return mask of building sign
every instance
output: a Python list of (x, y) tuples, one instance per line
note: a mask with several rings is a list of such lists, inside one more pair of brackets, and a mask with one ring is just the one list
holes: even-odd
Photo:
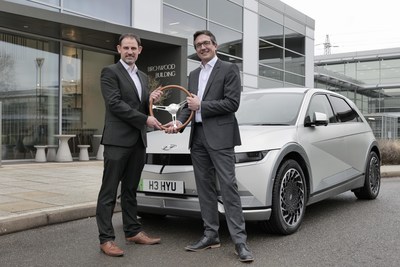
[(149, 66), (147, 68), (147, 73), (152, 75), (155, 79), (164, 78), (176, 77), (176, 65), (172, 63), (172, 64), (157, 65)]

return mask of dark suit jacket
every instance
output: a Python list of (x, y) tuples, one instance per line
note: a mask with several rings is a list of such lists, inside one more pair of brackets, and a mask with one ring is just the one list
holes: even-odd
[(147, 79), (146, 74), (140, 71), (138, 73), (142, 86), (142, 101), (140, 101), (139, 96), (134, 83), (129, 74), (122, 64), (120, 62), (103, 68), (101, 75), (101, 89), (106, 106), (105, 123), (101, 143), (105, 145), (110, 145), (126, 147), (132, 146), (138, 141), (143, 142), (143, 146), (147, 146), (146, 131), (147, 131), (146, 122), (148, 116), (149, 98)]
[[(204, 92), (201, 104), (201, 110), (203, 129), (206, 139), (211, 148), (216, 149), (221, 149), (230, 148), (241, 144), (239, 129), (235, 114), (240, 104), (241, 90), (240, 74), (237, 65), (228, 62), (222, 61), (218, 59), (211, 73)], [(197, 95), (198, 89), (199, 73), (200, 75), (200, 67), (189, 73), (189, 91)], [(186, 121), (190, 113), (189, 109), (185, 107), (180, 114), (178, 119), (181, 121)], [(194, 125), (195, 116), (193, 116), (189, 146), (191, 147), (193, 136)]]

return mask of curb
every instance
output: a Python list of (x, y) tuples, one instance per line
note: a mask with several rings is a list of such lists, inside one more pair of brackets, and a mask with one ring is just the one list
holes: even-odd
[(96, 203), (86, 203), (73, 206), (63, 207), (55, 209), (43, 211), (34, 212), (27, 214), (6, 217), (6, 218), (0, 220), (0, 236), (3, 235), (16, 232), (49, 225), (95, 216), (96, 212)]
[(400, 171), (381, 171), (381, 178), (391, 178), (400, 177)]
[[(91, 202), (87, 203), (68, 206), (50, 210), (34, 212), (27, 214), (11, 216), (5, 218), (0, 220), (0, 236), (8, 234), (31, 229), (49, 225), (62, 223), (70, 221), (93, 217), (96, 215), (96, 210), (97, 202)], [(120, 212), (121, 210), (120, 204), (116, 203), (115, 210), (114, 212)]]

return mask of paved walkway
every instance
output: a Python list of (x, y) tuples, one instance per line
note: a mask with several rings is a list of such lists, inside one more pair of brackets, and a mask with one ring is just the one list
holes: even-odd
[[(103, 161), (91, 160), (83, 162), (77, 161), (66, 163), (13, 163), (8, 164), (3, 162), (2, 167), (0, 167), (0, 235), (28, 229), (40, 226), (68, 221), (88, 217), (95, 216), (95, 210), (97, 197), (101, 181), (103, 166)], [(383, 177), (400, 177), (400, 166), (382, 166), (381, 172)]]
[(97, 197), (101, 183), (103, 165), (103, 161), (92, 160), (83, 162), (76, 161), (67, 163), (37, 163), (7, 164), (3, 163), (0, 169), (0, 235), (35, 227), (71, 220), (94, 216)]

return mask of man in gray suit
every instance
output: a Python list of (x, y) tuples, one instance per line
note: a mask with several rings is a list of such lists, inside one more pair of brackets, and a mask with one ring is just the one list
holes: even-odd
[(147, 142), (146, 135), (147, 127), (159, 129), (161, 124), (155, 117), (148, 115), (149, 97), (158, 102), (163, 92), (156, 90), (149, 95), (146, 74), (138, 70), (135, 63), (142, 50), (141, 41), (137, 34), (121, 34), (117, 48), (121, 58), (117, 63), (103, 68), (101, 75), (101, 89), (106, 108), (105, 123), (101, 142), (104, 146), (104, 168), (101, 188), (98, 197), (96, 216), (99, 231), (100, 249), (108, 256), (121, 256), (125, 253), (114, 243), (115, 235), (112, 223), (112, 217), (116, 201), (118, 185), (121, 181), (121, 202), (123, 227), (127, 243), (150, 244), (160, 243), (160, 238), (151, 238), (143, 232), (140, 223), (137, 218), (137, 207), (136, 192), (145, 160)]
[[(226, 219), (230, 234), (235, 246), (235, 250), (240, 260), (246, 262), (255, 260), (247, 245), (247, 236), (240, 198), (235, 175), (235, 165), (234, 146), (241, 144), (239, 129), (235, 114), (240, 104), (241, 86), (239, 70), (237, 65), (219, 60), (216, 53), (217, 49), (216, 37), (209, 31), (204, 30), (194, 33), (194, 43), (197, 54), (201, 61), (201, 66), (189, 74), (189, 87), (192, 97), (187, 97), (187, 106), (183, 108), (178, 117), (179, 123), (187, 120), (191, 112), (195, 111), (193, 118), (189, 144), (193, 165), (202, 217), (204, 224), (204, 236), (197, 242), (184, 248), (189, 251), (197, 251), (212, 248), (220, 247), (219, 231), (219, 218), (217, 204), (217, 190), (215, 184), (217, 177), (220, 186), (220, 190), (226, 214)], [(176, 129), (169, 123), (166, 133), (177, 133)]]

